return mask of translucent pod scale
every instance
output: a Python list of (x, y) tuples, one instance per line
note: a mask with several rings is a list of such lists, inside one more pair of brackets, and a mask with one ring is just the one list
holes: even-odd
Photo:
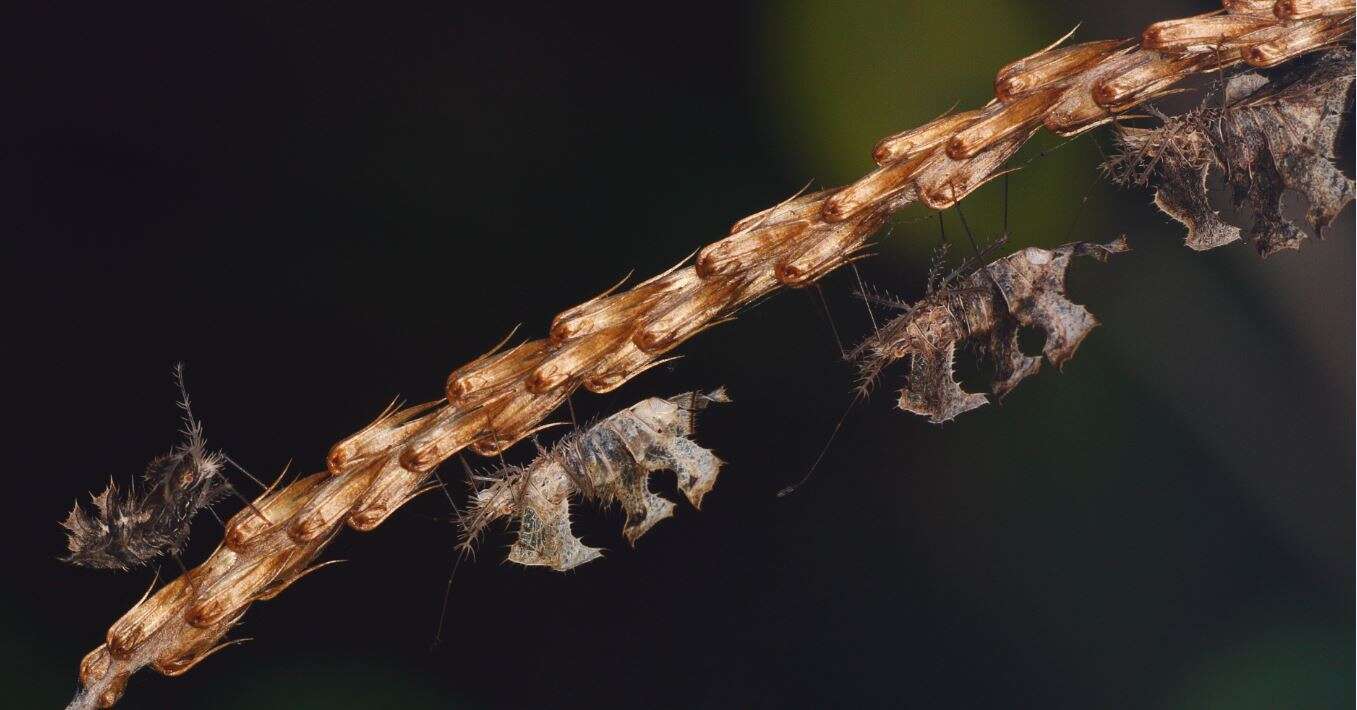
[(1224, 15), (1217, 14), (1164, 21), (1152, 24), (1142, 32), (1141, 48), (1165, 52), (1208, 51), (1218, 48), (1243, 35), (1276, 25), (1276, 18), (1265, 15)]
[(653, 355), (642, 350), (633, 342), (629, 341), (584, 378), (583, 385), (588, 391), (598, 394), (610, 392), (651, 367), (659, 363)]
[(737, 273), (774, 259), (778, 253), (804, 233), (810, 222), (806, 220), (796, 220), (762, 225), (755, 225), (748, 229), (734, 234), (705, 247), (699, 251), (695, 264), (697, 276), (706, 279)]
[(1186, 55), (1179, 57), (1156, 57), (1121, 74), (1100, 79), (1093, 85), (1093, 100), (1114, 113), (1127, 110), (1144, 101), (1153, 97), (1168, 87), (1194, 74), (1219, 70), (1237, 64), (1243, 57), (1243, 49), (1233, 48), (1220, 51)]
[(308, 496), (308, 500), (299, 508), (287, 526), (287, 536), (297, 543), (308, 543), (332, 531), (370, 484), (385, 463), (385, 459), (378, 459), (365, 464), (359, 469), (325, 481)]
[(1250, 65), (1261, 68), (1267, 68), (1275, 66), (1300, 55), (1320, 48), (1335, 40), (1353, 32), (1353, 17), (1342, 17), (1330, 18), (1326, 17), (1301, 23), (1276, 39), (1249, 47), (1244, 51), (1244, 59)]
[(359, 431), (334, 445), (326, 456), (326, 467), (330, 474), (336, 475), (355, 462), (365, 458), (383, 453), (409, 438), (412, 434), (428, 422), (420, 417), (441, 404), (442, 399), (416, 405), (384, 414)]
[(559, 387), (569, 380), (581, 377), (608, 355), (629, 341), (637, 325), (628, 318), (627, 322), (568, 341), (546, 356), (541, 363), (528, 374), (524, 384), (528, 392), (539, 395)]
[(698, 280), (696, 273), (689, 269), (675, 268), (666, 273), (642, 283), (625, 292), (611, 295), (605, 294), (561, 313), (553, 318), (550, 329), (549, 344), (556, 347), (564, 342), (614, 328), (631, 322), (654, 303), (670, 294), (687, 288)]
[(1274, 10), (1275, 0), (1222, 0), (1222, 7), (1227, 13), (1234, 14), (1272, 15)]
[(982, 116), (986, 109), (982, 108), (942, 116), (919, 127), (907, 130), (882, 139), (874, 148), (873, 157), (876, 163), (880, 166), (906, 159), (941, 143)]
[(920, 199), (931, 209), (940, 210), (949, 208), (986, 183), (999, 175), (999, 168), (1018, 151), (1028, 138), (1039, 128), (1040, 124), (1033, 124), (1021, 133), (1013, 134), (973, 157), (963, 160), (947, 159), (932, 166), (917, 177)]
[(447, 379), (446, 392), (449, 404), (461, 406), (478, 399), (506, 383), (514, 381), (537, 365), (548, 351), (549, 343), (545, 340), (533, 340), (525, 342), (506, 351), (484, 356), (452, 372)]
[(392, 457), (379, 473), (368, 488), (355, 502), (346, 518), (348, 526), (359, 531), (369, 531), (375, 528), (393, 512), (420, 491), (427, 477), (427, 473), (408, 470), (400, 464), (399, 457)]
[(1273, 7), (1273, 11), (1276, 17), (1283, 20), (1298, 20), (1326, 16), (1351, 15), (1357, 8), (1357, 4), (1352, 0), (1278, 0)]
[(711, 320), (726, 310), (737, 299), (739, 288), (738, 279), (704, 281), (659, 303), (632, 337), (632, 342), (641, 350), (654, 355), (667, 351), (697, 332), (709, 326)]
[(175, 618), (190, 595), (191, 588), (186, 577), (182, 575), (139, 603), (127, 612), (110, 627), (106, 636), (106, 648), (113, 658), (126, 659), (167, 622)]
[(231, 573), (207, 589), (200, 592), (199, 599), (188, 607), (183, 618), (189, 625), (202, 629), (217, 625), (229, 618), (240, 614), (255, 598), (299, 552), (301, 548), (294, 548), (264, 557), (250, 564), (237, 565)]
[(484, 456), (497, 455), (535, 431), (543, 419), (565, 402), (576, 387), (576, 382), (571, 380), (552, 390), (540, 393), (534, 393), (526, 389), (518, 390), (515, 396), (504, 401), (488, 419), (483, 432), (471, 445), (475, 452)]
[(775, 224), (781, 222), (814, 218), (819, 214), (824, 199), (835, 190), (830, 189), (808, 194), (795, 196), (774, 206), (748, 216), (736, 222), (729, 231), (731, 235), (748, 230), (756, 226)]
[(1158, 53), (1136, 48), (1130, 48), (1119, 52), (1074, 80), (1042, 119), (1042, 126), (1061, 137), (1071, 137), (1105, 123), (1111, 120), (1113, 113), (1093, 99), (1094, 84), (1105, 77), (1120, 75), (1159, 57)]
[(948, 140), (946, 147), (947, 156), (955, 160), (964, 160), (975, 156), (987, 148), (1003, 141), (1014, 135), (1030, 134), (1033, 127), (1038, 126), (1050, 108), (1060, 99), (1065, 89), (1058, 87), (1050, 87), (1019, 98), (992, 111)]
[(802, 250), (776, 265), (775, 273), (778, 281), (787, 286), (801, 286), (817, 279), (824, 274), (848, 262), (860, 249), (871, 234), (884, 223), (890, 212), (884, 209), (874, 208), (849, 221), (824, 224), (806, 244)]
[(466, 410), (451, 407), (440, 412), (433, 422), (414, 436), (402, 449), (398, 458), (400, 465), (411, 471), (426, 474), (441, 462), (472, 443), (482, 434), (491, 413), (504, 401), (514, 396), (519, 388), (511, 387), (499, 391), (491, 400), (480, 403)]
[(1104, 40), (1047, 50), (1013, 62), (1000, 69), (995, 79), (995, 94), (1001, 101), (1008, 102), (1036, 91), (1057, 85), (1089, 69), (1113, 54), (1127, 43), (1123, 40)]
[(905, 192), (912, 186), (911, 179), (935, 157), (938, 151), (928, 151), (899, 162), (892, 163), (871, 172), (854, 183), (844, 188), (827, 200), (823, 210), (823, 216), (826, 222), (840, 222), (851, 218), (894, 195)]
[(316, 473), (294, 481), (284, 488), (240, 510), (227, 522), (224, 543), (227, 547), (237, 552), (243, 552), (251, 548), (264, 536), (278, 529), (285, 521), (289, 520), (306, 501), (314, 488), (329, 477), (327, 473)]
[(207, 657), (232, 643), (220, 644), (222, 638), (239, 619), (238, 614), (236, 617), (224, 620), (216, 625), (200, 628), (190, 625), (167, 646), (160, 651), (151, 665), (153, 669), (167, 677), (176, 677), (185, 673)]

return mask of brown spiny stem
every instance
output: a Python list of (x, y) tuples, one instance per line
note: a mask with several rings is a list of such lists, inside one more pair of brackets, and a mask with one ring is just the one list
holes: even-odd
[(225, 541), (199, 566), (142, 600), (110, 628), (105, 641), (80, 663), (81, 690), (71, 707), (110, 707), (119, 699), (131, 674), (148, 665), (167, 675), (180, 674), (223, 646), (221, 641), (254, 601), (272, 597), (315, 568), (314, 560), (343, 525), (369, 531), (425, 487), (428, 473), (450, 456), (468, 447), (481, 454), (496, 454), (528, 435), (578, 388), (608, 393), (653, 365), (687, 339), (781, 287), (806, 285), (854, 259), (872, 234), (893, 212), (917, 200), (936, 210), (952, 206), (993, 177), (1026, 140), (1043, 127), (1061, 136), (1072, 136), (1112, 120), (1115, 115), (1163, 93), (1182, 79), (1244, 62), (1268, 67), (1340, 40), (1353, 32), (1353, 3), (1342, 0), (1223, 1), (1226, 14), (1160, 22), (1143, 31), (1141, 41), (1104, 41), (1044, 50), (1004, 67), (997, 78), (997, 98), (978, 110), (952, 115), (883, 140), (874, 153), (880, 167), (848, 187), (799, 196), (737, 222), (728, 236), (700, 250), (695, 266), (683, 266), (621, 292), (602, 295), (555, 317), (549, 337), (483, 356), (451, 374), (444, 400), (386, 414), (331, 449), (326, 471), (266, 492), (229, 522)]

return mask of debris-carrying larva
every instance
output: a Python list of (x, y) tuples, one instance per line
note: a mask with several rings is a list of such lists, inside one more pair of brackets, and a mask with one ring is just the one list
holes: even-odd
[(929, 417), (933, 423), (942, 423), (988, 402), (984, 395), (964, 392), (954, 378), (953, 364), (956, 346), (974, 342), (994, 361), (995, 371), (991, 393), (1000, 398), (1040, 367), (1040, 357), (1026, 356), (1019, 347), (1018, 334), (1021, 327), (1037, 327), (1046, 333), (1044, 355), (1057, 368), (1070, 358), (1097, 321), (1084, 307), (1069, 301), (1065, 294), (1065, 272), (1073, 255), (1088, 255), (1103, 261), (1109, 255), (1129, 250), (1124, 237), (1105, 244), (1078, 242), (1048, 250), (1032, 247), (989, 263), (954, 286), (945, 287), (913, 304), (903, 304), (906, 311), (881, 327), (850, 354), (859, 364), (864, 388), (870, 385), (883, 368), (898, 359), (909, 358), (909, 373), (899, 399), (900, 409)]
[(147, 464), (140, 488), (135, 483), (124, 491), (112, 479), (100, 494), (91, 496), (94, 510), (89, 512), (77, 502), (61, 525), (68, 530), (68, 554), (63, 560), (75, 565), (124, 571), (144, 565), (165, 554), (178, 555), (186, 544), (194, 516), (226, 495), (232, 489), (221, 473), (227, 458), (221, 453), (207, 451), (201, 423), (193, 417), (183, 377), (183, 366), (177, 365), (174, 372), (184, 418), (183, 442)]
[(515, 563), (565, 571), (601, 556), (600, 550), (585, 545), (571, 532), (569, 499), (577, 496), (606, 505), (618, 501), (627, 516), (623, 532), (631, 544), (661, 520), (671, 515), (675, 504), (649, 489), (649, 474), (670, 469), (677, 475), (677, 487), (696, 509), (713, 486), (722, 463), (714, 454), (688, 438), (695, 432), (695, 414), (709, 404), (730, 402), (723, 387), (709, 393), (689, 392), (666, 399), (649, 398), (565, 437), (526, 467), (505, 466), (478, 491), (462, 523), (467, 546), (493, 522), (506, 516), (517, 520), (517, 537), (507, 558)]
[[(1154, 186), (1156, 206), (1187, 228), (1186, 245), (1193, 250), (1208, 250), (1245, 239), (1265, 257), (1282, 250), (1299, 248), (1308, 236), (1287, 211), (1284, 197), (1289, 191), (1303, 196), (1310, 229), (1319, 238), (1354, 196), (1354, 183), (1334, 163), (1352, 90), (1352, 48), (1336, 47), (1271, 73), (1247, 72), (1232, 76), (1215, 95), (1208, 96), (1197, 109), (1173, 118), (1153, 112), (1161, 123), (1156, 128), (1118, 127), (1119, 152), (1105, 163), (1103, 170), (1122, 186)], [(1213, 173), (1229, 184), (1229, 199), (1237, 213), (1223, 215), (1212, 201), (1208, 185)]]

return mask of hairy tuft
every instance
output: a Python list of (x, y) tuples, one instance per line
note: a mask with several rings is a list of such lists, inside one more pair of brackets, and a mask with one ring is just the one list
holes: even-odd
[(151, 460), (141, 478), (141, 483), (122, 490), (112, 478), (101, 493), (92, 496), (92, 510), (75, 503), (62, 525), (68, 532), (68, 553), (62, 561), (79, 566), (125, 571), (142, 566), (166, 554), (177, 556), (183, 549), (189, 537), (191, 522), (198, 512), (220, 500), (231, 488), (222, 475), (224, 454), (207, 451), (201, 423), (193, 417), (183, 378), (183, 366), (175, 367), (175, 377), (181, 396), (179, 404), (184, 413), (183, 441), (168, 452)]

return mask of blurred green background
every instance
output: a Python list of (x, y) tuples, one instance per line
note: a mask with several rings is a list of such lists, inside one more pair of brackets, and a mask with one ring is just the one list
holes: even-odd
[[(446, 501), (426, 496), (370, 535), (344, 534), (328, 555), (347, 560), (251, 611), (237, 635), (254, 637), (175, 680), (144, 673), (131, 680), (125, 708), (896, 707), (1351, 708), (1354, 676), (1353, 222), (1350, 208), (1324, 240), (1262, 262), (1243, 245), (1196, 255), (1144, 192), (1119, 191), (1096, 179), (1106, 131), (1067, 144), (1041, 133), (1014, 162), (1031, 164), (965, 201), (966, 219), (987, 242), (1008, 222), (1012, 249), (1128, 234), (1134, 253), (1073, 267), (1070, 292), (1104, 322), (1061, 373), (1049, 367), (1006, 399), (940, 428), (892, 408), (899, 368), (851, 415), (812, 481), (784, 500), (774, 492), (806, 473), (850, 400), (852, 377), (813, 292), (788, 292), (683, 347), (684, 358), (606, 397), (576, 396), (580, 417), (609, 413), (643, 397), (726, 383), (737, 405), (705, 415), (698, 439), (729, 463), (701, 514), (685, 509), (627, 550), (617, 514), (579, 507), (577, 529), (609, 556), (566, 576), (500, 564), (508, 536), (492, 537), (454, 579), (444, 643), (431, 647), (455, 540)], [(447, 371), (494, 344), (515, 322), (539, 337), (553, 314), (601, 290), (626, 272), (657, 273), (723, 233), (730, 223), (801, 189), (849, 182), (870, 168), (870, 148), (882, 136), (989, 98), (994, 69), (1082, 25), (1079, 39), (1132, 35), (1149, 22), (1212, 9), (1194, 2), (809, 2), (568, 6), (254, 4), (26, 8), (11, 47), (19, 51), (3, 183), (17, 209), (5, 260), (14, 336), (5, 352), (15, 389), (10, 514), (3, 517), (16, 563), (0, 593), (0, 684), (11, 707), (59, 707), (74, 690), (77, 661), (150, 582), (151, 572), (120, 576), (62, 567), (58, 520), (77, 496), (135, 472), (175, 440), (170, 365), (182, 359), (210, 440), (258, 473), (316, 470), (331, 441), (362, 424), (396, 394), (415, 401), (437, 392)], [(917, 206), (902, 212), (861, 269), (868, 282), (910, 298), (919, 295), (939, 229), (934, 215)], [(850, 272), (822, 282), (828, 310), (846, 341), (869, 332)], [(203, 516), (188, 561), (210, 552), (221, 526)]]

